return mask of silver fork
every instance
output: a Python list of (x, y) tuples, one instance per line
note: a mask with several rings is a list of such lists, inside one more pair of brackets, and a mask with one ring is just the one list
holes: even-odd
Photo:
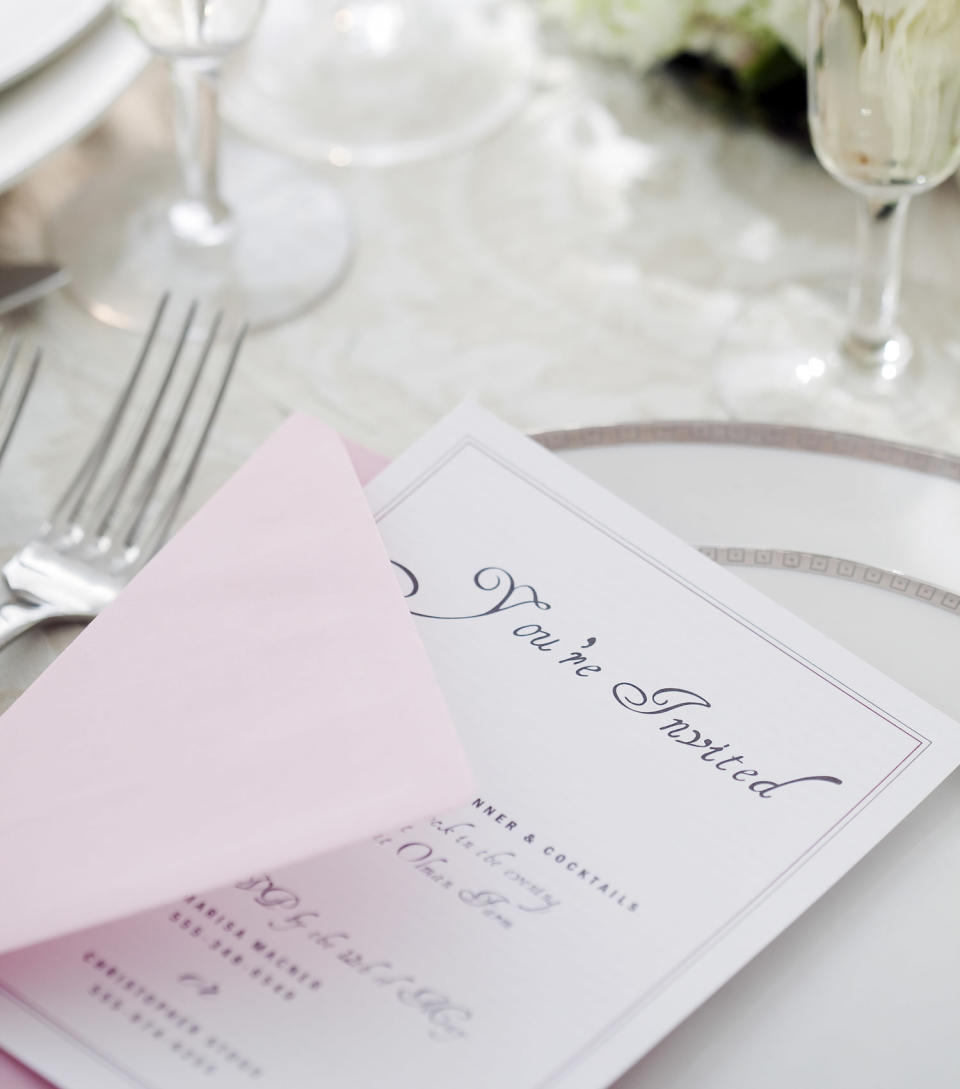
[(41, 351), (37, 349), (24, 369), (16, 367), (21, 350), (21, 340), (15, 336), (11, 341), (0, 374), (0, 461), (1, 463), (14, 433), (35, 378), (41, 359)]
[[(171, 399), (197, 308), (191, 305), (152, 398), (133, 434), (120, 444), (117, 436), (131, 416), (134, 394), (143, 377), (168, 301), (166, 295), (161, 301), (128, 380), (83, 464), (37, 536), (20, 549), (1, 569), (9, 594), (0, 605), (0, 648), (33, 626), (57, 620), (92, 620), (163, 544), (194, 476), (240, 352), (246, 329), (242, 328), (229, 349), (225, 366), (209, 392), (197, 397), (222, 317), (219, 313), (212, 322), (192, 371), (187, 369), (183, 390), (171, 419), (159, 427), (162, 406)], [(149, 460), (143, 458), (152, 438), (156, 451)], [(172, 468), (177, 456), (182, 464)]]

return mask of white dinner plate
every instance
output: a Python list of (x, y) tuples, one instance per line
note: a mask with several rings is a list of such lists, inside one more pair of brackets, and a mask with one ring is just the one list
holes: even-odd
[(115, 20), (107, 19), (94, 27), (61, 55), (0, 95), (0, 191), (12, 185), (47, 156), (85, 131), (94, 123), (145, 66), (149, 53), (128, 29)]
[(577, 467), (710, 556), (737, 568), (744, 578), (936, 706), (960, 721), (960, 688), (952, 673), (960, 659), (960, 458), (857, 436), (795, 427), (715, 421), (641, 424), (548, 433), (540, 439)]
[[(734, 564), (743, 578), (955, 718), (960, 719), (960, 459), (853, 436), (789, 427), (713, 422), (648, 424), (550, 433), (540, 439), (577, 467), (694, 545), (713, 546), (715, 555)], [(960, 774), (954, 774), (837, 885), (619, 1082), (616, 1089), (942, 1089), (960, 1087)], [(841, 566), (827, 558), (854, 561)]]
[(106, 8), (108, 0), (30, 0), (26, 3), (8, 3), (0, 37), (0, 90), (20, 79), (51, 59), (82, 33)]

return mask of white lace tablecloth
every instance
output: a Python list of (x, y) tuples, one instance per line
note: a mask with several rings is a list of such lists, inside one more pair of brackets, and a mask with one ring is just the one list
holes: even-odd
[[(193, 499), (198, 503), (293, 409), (315, 413), (360, 442), (392, 455), (462, 398), (474, 398), (521, 428), (532, 430), (651, 418), (713, 418), (725, 415), (714, 388), (712, 350), (744, 291), (810, 272), (849, 271), (853, 260), (853, 200), (808, 154), (704, 111), (672, 84), (555, 56), (544, 64), (540, 85), (521, 114), (493, 138), (457, 156), (386, 170), (327, 170), (349, 201), (359, 237), (356, 258), (345, 282), (331, 298), (297, 321), (251, 338)], [(101, 419), (133, 356), (137, 338), (97, 323), (61, 294), (15, 317), (9, 324), (45, 348), (46, 364), (24, 427), (0, 477), (0, 550), (10, 551), (41, 519)], [(165, 73), (154, 66), (121, 98), (98, 129), (78, 145), (61, 150), (0, 201), (0, 260), (42, 257), (44, 224), (64, 196), (120, 154), (170, 145)], [(914, 203), (908, 255), (909, 276), (949, 287), (959, 279), (960, 193), (950, 184)], [(933, 431), (886, 432), (867, 406), (845, 427), (955, 451), (960, 450), (960, 413)], [(35, 661), (38, 635), (6, 653), (0, 681), (10, 697), (34, 667), (14, 668), (10, 660)]]

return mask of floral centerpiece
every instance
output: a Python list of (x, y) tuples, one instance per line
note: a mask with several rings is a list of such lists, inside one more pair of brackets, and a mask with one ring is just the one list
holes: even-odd
[(789, 135), (805, 135), (803, 59), (807, 8), (806, 0), (539, 0), (546, 17), (562, 24), (575, 45), (588, 51), (623, 60), (644, 71), (663, 64), (684, 77), (702, 96)]

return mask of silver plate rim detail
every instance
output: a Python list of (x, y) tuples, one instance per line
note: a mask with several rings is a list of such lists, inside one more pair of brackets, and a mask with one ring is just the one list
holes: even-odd
[(932, 449), (880, 439), (852, 432), (843, 432), (793, 425), (721, 420), (664, 420), (659, 421), (629, 422), (536, 432), (531, 437), (550, 450), (567, 450), (591, 447), (661, 442), (743, 445), (830, 454), (885, 464), (960, 481), (960, 457)]
[(746, 547), (705, 545), (697, 548), (700, 553), (724, 566), (761, 568), (796, 572), (834, 578), (840, 581), (874, 587), (938, 608), (960, 618), (960, 594), (929, 582), (914, 578), (901, 572), (864, 564), (854, 560), (801, 550), (759, 549)]
[[(857, 434), (790, 425), (714, 420), (667, 420), (591, 426), (534, 433), (531, 437), (546, 448), (555, 451), (655, 442), (726, 444), (830, 454), (899, 467), (960, 482), (960, 457), (938, 451)], [(865, 564), (855, 560), (795, 550), (734, 546), (700, 545), (698, 551), (723, 566), (775, 569), (817, 575), (879, 588), (943, 610), (960, 618), (960, 593), (896, 571)]]

